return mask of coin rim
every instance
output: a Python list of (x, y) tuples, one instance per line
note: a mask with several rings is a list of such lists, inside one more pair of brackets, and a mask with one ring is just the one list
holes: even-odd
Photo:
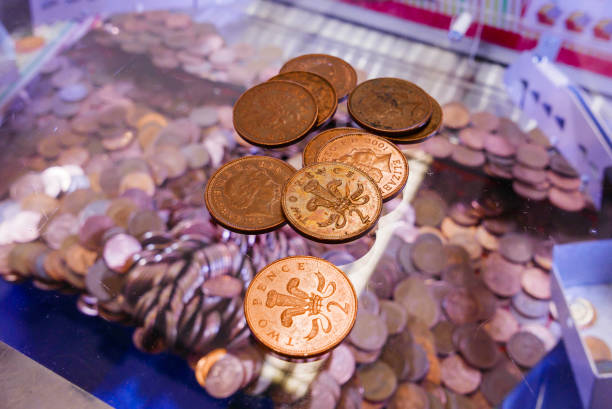
[[(232, 111), (232, 122), (235, 130), (244, 140), (253, 145), (266, 148), (278, 148), (287, 146), (296, 143), (312, 131), (317, 122), (318, 111), (318, 107), (315, 99), (311, 92), (301, 85), (295, 82), (282, 80), (276, 80), (274, 81), (267, 81), (251, 87), (241, 94), (234, 104)], [(259, 87), (268, 86), (275, 83), (289, 84), (300, 88), (308, 94), (312, 101), (315, 108), (315, 113), (311, 122), (307, 130), (296, 136), (292, 136), (292, 138), (277, 143), (263, 142), (257, 141), (248, 136), (245, 136), (245, 132), (239, 128), (236, 123), (236, 110), (242, 98), (248, 93)]]
[[(321, 120), (321, 122), (318, 121), (318, 117), (320, 110), (317, 104), (317, 118), (315, 122), (314, 128), (318, 128), (322, 126), (328, 122), (333, 116), (336, 113), (338, 105), (338, 100), (336, 92), (334, 88), (328, 80), (321, 76), (315, 73), (307, 71), (285, 71), (287, 72), (280, 73), (269, 79), (268, 81), (283, 81), (294, 82), (299, 85), (304, 86), (299, 82), (291, 79), (277, 78), (284, 75), (294, 73), (305, 73), (317, 77), (325, 83), (331, 90), (333, 94), (334, 98), (334, 104), (333, 108), (326, 117)], [(317, 102), (315, 97), (315, 104)], [(311, 93), (314, 96), (315, 95)]]
[[(432, 103), (432, 114), (427, 123), (417, 130), (402, 136), (398, 135), (381, 135), (384, 137), (398, 144), (414, 144), (423, 142), (436, 135), (439, 133), (443, 123), (443, 111), (439, 103), (434, 98), (430, 96)], [(433, 129), (429, 127), (433, 124)], [(439, 118), (437, 117), (439, 113)]]
[[(245, 293), (244, 297), (243, 308), (246, 321), (249, 328), (253, 336), (266, 347), (274, 352), (283, 356), (287, 356), (295, 358), (306, 358), (321, 355), (333, 349), (345, 339), (351, 331), (354, 325), (356, 319), (358, 307), (358, 298), (354, 286), (346, 273), (336, 266), (324, 259), (313, 256), (301, 255), (299, 256), (290, 256), (279, 259), (268, 264), (264, 267), (254, 276)], [(354, 312), (351, 321), (343, 335), (339, 336), (337, 340), (326, 346), (315, 349), (311, 352), (307, 353), (293, 353), (287, 350), (281, 351), (280, 348), (272, 346), (270, 343), (258, 337), (257, 332), (252, 330), (250, 316), (247, 301), (256, 278), (269, 268), (278, 263), (284, 262), (291, 259), (310, 259), (327, 264), (340, 273), (346, 280), (353, 296), (354, 304)]]
[[(212, 219), (226, 229), (242, 234), (257, 234), (266, 233), (277, 229), (285, 224), (287, 220), (283, 210), (281, 210), (283, 220), (272, 225), (257, 229), (249, 229), (234, 225), (222, 220), (213, 213), (215, 212), (210, 209), (215, 209), (215, 207), (210, 205), (214, 202), (210, 195), (210, 189), (209, 188), (214, 180), (223, 170), (231, 165), (240, 161), (258, 159), (264, 158), (281, 164), (288, 167), (294, 171), (294, 176), (297, 171), (294, 167), (282, 160), (268, 156), (262, 155), (252, 155), (232, 160), (226, 163), (215, 171), (215, 172), (209, 179), (206, 185), (204, 194), (205, 204), (208, 211)], [(281, 202), (282, 200), (282, 193), (281, 195)]]
[[(371, 137), (378, 139), (387, 144), (399, 154), (402, 158), (405, 171), (404, 176), (396, 188), (386, 195), (383, 194), (381, 189), (379, 188), (382, 197), (382, 201), (385, 202), (395, 198), (398, 194), (402, 192), (407, 182), (409, 174), (409, 169), (408, 162), (405, 156), (394, 143), (391, 142), (382, 137), (370, 133), (362, 132), (356, 132), (337, 136), (326, 143), (321, 148), (317, 153), (315, 159), (316, 163), (325, 163), (319, 160), (319, 156), (321, 156), (324, 149), (333, 142), (339, 139), (358, 135), (362, 135)], [(343, 162), (335, 162), (339, 164)]]
[(350, 79), (351, 79), (350, 83), (352, 84), (347, 91), (346, 95), (337, 95), (338, 102), (340, 102), (347, 98), (350, 94), (357, 86), (357, 74), (354, 68), (348, 62), (341, 58), (333, 55), (321, 53), (314, 53), (310, 54), (304, 54), (293, 58), (285, 62), (281, 68), (280, 67), (279, 73), (283, 73), (283, 70), (292, 62), (304, 59), (315, 57), (321, 57), (330, 59), (335, 60), (348, 69)]
[[(284, 185), (281, 197), (281, 206), (286, 219), (289, 225), (297, 232), (303, 236), (314, 241), (332, 244), (338, 244), (353, 241), (365, 235), (375, 227), (382, 212), (382, 194), (376, 183), (366, 174), (360, 170), (352, 166), (336, 162), (323, 162), (321, 163), (316, 163), (298, 170)], [(363, 231), (355, 235), (340, 239), (334, 239), (319, 237), (311, 235), (298, 225), (293, 223), (293, 219), (288, 214), (284, 200), (287, 195), (287, 190), (294, 178), (299, 174), (305, 172), (306, 169), (314, 168), (316, 166), (325, 164), (335, 164), (344, 166), (362, 175), (375, 186), (375, 190), (380, 203), (378, 210), (370, 226)]]
[[(382, 77), (380, 78), (376, 78), (365, 81), (357, 85), (350, 93), (347, 102), (347, 110), (352, 119), (362, 127), (372, 132), (383, 135), (389, 135), (394, 136), (406, 134), (412, 132), (416, 132), (427, 125), (433, 114), (433, 104), (430, 100), (434, 99), (423, 89), (417, 85), (409, 81), (400, 78), (388, 77)], [(428, 114), (424, 120), (410, 127), (396, 130), (383, 129), (372, 127), (361, 120), (355, 115), (351, 106), (351, 100), (356, 91), (361, 87), (368, 83), (378, 81), (384, 81), (387, 80), (391, 80), (403, 82), (410, 87), (413, 87), (424, 93), (427, 98), (428, 103)]]

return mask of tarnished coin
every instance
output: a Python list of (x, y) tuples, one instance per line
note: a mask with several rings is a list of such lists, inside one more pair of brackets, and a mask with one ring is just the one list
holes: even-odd
[(239, 359), (230, 354), (226, 354), (212, 365), (206, 377), (205, 384), (206, 391), (212, 396), (218, 399), (226, 398), (237, 392), (242, 384), (244, 376), (244, 369)]
[(498, 360), (499, 356), (498, 346), (493, 339), (483, 328), (480, 327), (470, 335), (461, 339), (459, 349), (465, 360), (471, 365), (477, 368), (484, 369), (489, 369), (493, 367)]
[(375, 363), (362, 367), (358, 370), (359, 377), (364, 387), (364, 397), (369, 400), (375, 402), (380, 402), (384, 401), (393, 395), (397, 386), (397, 379), (391, 368), (385, 363), (381, 361), (374, 362)]
[(491, 319), (484, 324), (484, 328), (495, 341), (500, 342), (507, 342), (513, 334), (519, 331), (519, 324), (518, 322), (512, 313), (505, 309), (497, 308), (495, 313)]
[(249, 234), (260, 233), (273, 230), (281, 226), (286, 221), (281, 208), (281, 194), (283, 186), (291, 176), (295, 173), (295, 169), (283, 161), (274, 158), (262, 156), (247, 156), (227, 163), (215, 172), (208, 182), (205, 193), (206, 205), (212, 217), (226, 228), (238, 232)]
[(502, 258), (498, 253), (493, 253), (484, 262), (482, 273), (482, 279), (486, 286), (494, 293), (502, 297), (509, 297), (514, 295), (520, 291), (521, 287), (522, 266), (511, 263)]
[(322, 147), (316, 157), (316, 162), (341, 162), (356, 167), (365, 173), (376, 182), (382, 193), (383, 201), (389, 200), (401, 192), (407, 181), (409, 169), (407, 160), (395, 145), (377, 136), (365, 133), (357, 133), (338, 136)]
[(447, 387), (457, 393), (462, 394), (468, 394), (476, 390), (479, 386), (481, 382), (482, 376), (480, 371), (469, 366), (464, 361), (460, 356), (455, 354), (449, 356), (442, 361), (441, 366), (442, 380)]
[(431, 97), (423, 90), (413, 83), (397, 78), (377, 78), (360, 83), (350, 94), (347, 106), (351, 117), (361, 126), (375, 133), (390, 134), (404, 134), (415, 130), (424, 126), (431, 117), (433, 112)]
[[(401, 135), (384, 134), (385, 138), (390, 140), (397, 144), (412, 144), (422, 142), (437, 134), (442, 125), (442, 119), (443, 115), (441, 106), (439, 104), (435, 99), (430, 97), (430, 99), (432, 106), (432, 115), (425, 125), (409, 133)], [(453, 145), (445, 138), (431, 138), (429, 141), (433, 141), (435, 139), (439, 140), (431, 143), (428, 147), (424, 147), (427, 152), (438, 158), (448, 157), (452, 152)]]
[(447, 209), (447, 204), (435, 191), (429, 190), (422, 190), (412, 203), (415, 211), (415, 217), (417, 225), (426, 226), (438, 226), (445, 217)]
[(466, 288), (455, 288), (449, 292), (443, 300), (442, 305), (449, 318), (454, 324), (459, 325), (472, 322), (476, 322), (478, 319), (479, 306), (476, 300)]
[(380, 215), (382, 208), (382, 197), (379, 189), (373, 180), (363, 172), (351, 166), (339, 163), (321, 163), (306, 167), (300, 170), (289, 179), (284, 187), (281, 202), (283, 211), (289, 222), (297, 231), (307, 237), (318, 241), (329, 242), (341, 242), (353, 240), (365, 234), (373, 228)]
[[(430, 405), (428, 395), (426, 391), (419, 385), (407, 382), (399, 384), (395, 393), (389, 403), (388, 408), (391, 409), (436, 409)], [(361, 406), (365, 409), (367, 408)]]
[(280, 70), (280, 74), (293, 71), (302, 71), (311, 72), (319, 75), (324, 78), (334, 87), (337, 98), (341, 100), (347, 96), (353, 89), (357, 82), (357, 75), (352, 66), (345, 61), (337, 57), (325, 54), (305, 54), (292, 59), (286, 62)]
[(501, 404), (510, 391), (522, 380), (522, 375), (520, 371), (515, 365), (508, 361), (501, 363), (491, 371), (485, 372), (480, 389), (488, 402), (496, 407)]
[(360, 311), (358, 315), (353, 329), (349, 335), (349, 339), (352, 344), (363, 350), (370, 351), (378, 350), (384, 346), (388, 333), (387, 326), (384, 320), (379, 315), (364, 311)]
[(248, 142), (254, 145), (273, 148), (284, 146), (295, 142), (305, 136), (317, 122), (318, 109), (314, 96), (304, 87), (294, 82), (284, 81), (273, 81), (260, 84), (251, 88), (241, 95), (233, 107), (233, 123), (237, 133)]
[(318, 127), (322, 125), (330, 119), (336, 111), (338, 103), (336, 93), (332, 85), (326, 79), (319, 75), (311, 72), (301, 71), (288, 71), (273, 77), (268, 81), (282, 80), (295, 82), (301, 85), (309, 91), (315, 98), (318, 110), (316, 126)]
[(508, 233), (499, 240), (499, 253), (512, 262), (517, 263), (524, 263), (530, 260), (533, 255), (533, 241), (529, 236), (518, 233)]
[(531, 367), (538, 363), (545, 354), (546, 352), (543, 342), (537, 337), (531, 333), (523, 331), (521, 331), (514, 334), (507, 343), (507, 351), (510, 358), (523, 367)]
[(254, 336), (263, 344), (279, 354), (296, 357), (308, 357), (325, 353), (340, 343), (351, 332), (357, 313), (357, 298), (354, 288), (344, 273), (332, 264), (322, 259), (306, 256), (296, 256), (278, 260), (268, 265), (254, 277), (246, 292), (244, 300), (244, 308), (246, 320)]
[(321, 148), (334, 138), (346, 134), (360, 132), (359, 128), (342, 127), (336, 128), (328, 129), (314, 136), (307, 144), (304, 148), (302, 156), (303, 162), (303, 166), (309, 166), (316, 163), (316, 157)]
[(382, 300), (380, 303), (381, 312), (381, 316), (384, 320), (387, 326), (388, 332), (390, 334), (396, 334), (402, 332), (405, 327), (407, 320), (407, 314), (404, 306), (396, 302), (388, 300)]
[(552, 204), (562, 210), (569, 212), (576, 212), (582, 210), (586, 205), (586, 201), (584, 195), (579, 191), (575, 191), (569, 192), (561, 190), (556, 187), (552, 187), (548, 192), (548, 198)]
[(355, 359), (349, 347), (344, 344), (341, 344), (333, 350), (326, 363), (326, 369), (335, 380), (341, 385), (343, 385), (351, 379), (355, 371), (356, 367)]
[(470, 118), (473, 126), (478, 129), (488, 132), (492, 132), (498, 129), (499, 123), (499, 118), (495, 115), (487, 111), (481, 111), (472, 114)]
[(542, 169), (548, 166), (549, 161), (549, 157), (547, 152), (545, 148), (541, 146), (533, 144), (526, 143), (522, 143), (517, 147), (516, 156), (517, 161), (522, 164), (531, 168), (538, 169)]
[(401, 281), (394, 289), (394, 299), (405, 307), (408, 314), (417, 318), (429, 328), (435, 325), (440, 316), (438, 305), (427, 289), (423, 280), (417, 277), (408, 277)]

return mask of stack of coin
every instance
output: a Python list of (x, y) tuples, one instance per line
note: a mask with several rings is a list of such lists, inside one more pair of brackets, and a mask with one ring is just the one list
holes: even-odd
[(539, 201), (546, 199), (555, 207), (568, 212), (581, 211), (587, 204), (587, 198), (579, 191), (582, 184), (579, 176), (569, 163), (553, 148), (547, 136), (537, 128), (526, 134), (510, 118), (499, 118), (492, 113), (485, 111), (470, 113), (469, 109), (459, 102), (451, 102), (442, 107), (444, 114), (443, 119), (445, 131), (425, 142), (423, 148), (434, 157), (440, 159), (450, 158), (459, 165), (470, 168), (481, 168), (483, 172), (494, 178), (511, 180), (513, 190), (520, 196), (530, 200)]

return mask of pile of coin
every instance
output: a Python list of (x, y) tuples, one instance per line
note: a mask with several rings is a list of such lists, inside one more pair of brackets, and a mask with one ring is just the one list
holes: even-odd
[(270, 66), (277, 70), (283, 50), (273, 46), (256, 49), (246, 43), (228, 45), (213, 24), (194, 21), (189, 14), (160, 10), (140, 13), (117, 14), (95, 31), (95, 42), (105, 46), (119, 46), (122, 51), (134, 55), (148, 55), (155, 66), (161, 69), (180, 69), (195, 76), (217, 82), (225, 82), (250, 87), (254, 82), (268, 79), (271, 75)]
[(472, 112), (460, 102), (452, 102), (442, 106), (444, 131), (423, 144), (423, 149), (438, 159), (451, 159), (457, 164), (470, 168), (479, 168), (490, 177), (512, 181), (512, 188), (519, 195), (527, 199), (537, 201), (548, 199), (553, 206), (568, 212), (577, 212), (587, 206), (588, 201), (580, 190), (582, 183), (580, 177), (568, 162), (554, 149), (546, 135), (537, 128), (527, 133), (523, 132), (517, 124), (507, 117), (500, 118), (488, 111)]

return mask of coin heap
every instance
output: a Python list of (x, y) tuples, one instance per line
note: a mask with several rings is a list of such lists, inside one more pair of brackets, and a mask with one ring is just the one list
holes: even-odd
[(444, 114), (444, 131), (423, 144), (423, 149), (438, 159), (450, 159), (464, 167), (481, 169), (484, 173), (493, 178), (512, 181), (512, 188), (520, 196), (530, 200), (539, 201), (546, 199), (555, 207), (568, 212), (576, 212), (582, 210), (587, 204), (587, 199), (580, 190), (582, 183), (579, 175), (565, 159), (554, 149), (546, 135), (536, 128), (527, 133), (523, 132), (517, 124), (507, 117), (500, 118), (488, 111), (483, 111), (472, 113), (461, 102), (451, 102), (442, 107)]

